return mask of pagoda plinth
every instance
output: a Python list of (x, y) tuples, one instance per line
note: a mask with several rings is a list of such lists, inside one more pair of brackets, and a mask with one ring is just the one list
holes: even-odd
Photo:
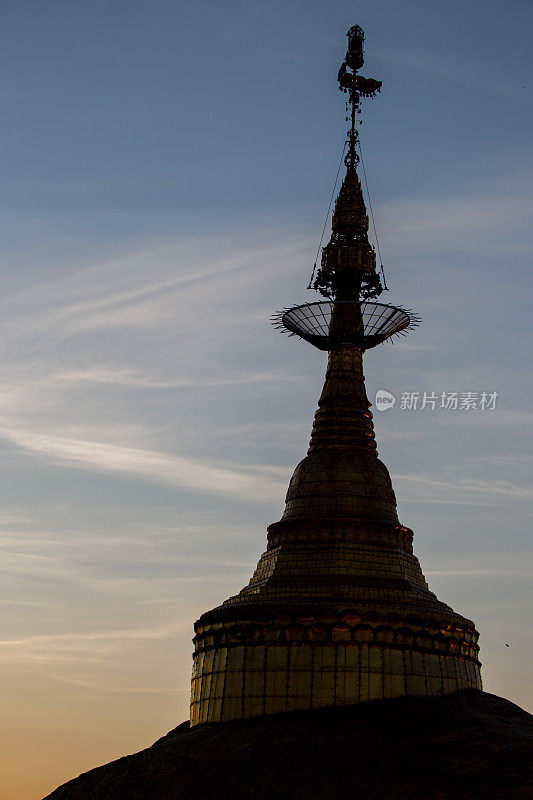
[(376, 268), (375, 253), (368, 240), (368, 219), (357, 172), (355, 117), (361, 96), (372, 96), (382, 84), (356, 74), (362, 62), (362, 30), (356, 26), (349, 31), (349, 50), (338, 77), (342, 89), (349, 92), (352, 114), (346, 161), (347, 172), (333, 213), (331, 241), (325, 246), (314, 286), (327, 300), (287, 309), (275, 318), (278, 324), (328, 353), (326, 378), (315, 416), (308, 453), (296, 468), (290, 482), (283, 517), (268, 527), (267, 546), (248, 585), (220, 606), (203, 614), (195, 625), (195, 645), (191, 702), (191, 725), (325, 706), (350, 704), (403, 695), (438, 695), (470, 687), (481, 688), (478, 636), (473, 623), (442, 603), (429, 589), (412, 549), (413, 533), (398, 521), (395, 495), (387, 468), (378, 458), (372, 417), (363, 375), (363, 352), (418, 323), (415, 315), (401, 308), (371, 301), (383, 290)]

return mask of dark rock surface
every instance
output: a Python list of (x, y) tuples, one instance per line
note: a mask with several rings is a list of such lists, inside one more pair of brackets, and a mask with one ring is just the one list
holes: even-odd
[(283, 800), (480, 800), (522, 800), (533, 798), (533, 716), (505, 699), (472, 689), (445, 696), (424, 698), (406, 697), (363, 704), (293, 712), (248, 720), (196, 726), (190, 730), (188, 722), (180, 725), (149, 748), (90, 771), (56, 789), (46, 800)]

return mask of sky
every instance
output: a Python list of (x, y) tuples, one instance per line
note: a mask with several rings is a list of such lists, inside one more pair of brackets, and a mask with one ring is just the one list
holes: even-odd
[[(415, 530), (415, 549), (433, 592), (478, 625), (485, 688), (532, 711), (530, 610), (531, 600), (531, 353), (529, 339), (533, 200), (531, 6), (528, 2), (345, 0), (187, 2), (183, 0), (48, 1), (4, 0), (1, 32), (0, 343), (1, 534), (3, 551), (3, 800), (35, 800), (81, 772), (146, 746), (187, 718), (193, 621), (246, 584), (265, 545), (265, 526), (280, 518), (289, 475), (305, 453), (325, 368), (325, 355), (296, 338), (283, 337), (268, 324), (273, 311), (316, 298), (306, 291), (345, 135), (344, 100), (335, 81), (351, 24), (366, 30), (365, 75), (383, 80), (383, 94), (365, 104), (361, 140), (389, 293), (383, 299), (418, 311), (424, 323), (407, 338), (375, 348), (364, 357), (369, 400), (380, 388), (396, 396), (394, 409), (374, 412), (379, 451), (393, 478), (401, 522)], [(421, 409), (423, 393), (497, 393), (495, 409)], [(418, 408), (405, 408), (401, 398), (419, 392)]]

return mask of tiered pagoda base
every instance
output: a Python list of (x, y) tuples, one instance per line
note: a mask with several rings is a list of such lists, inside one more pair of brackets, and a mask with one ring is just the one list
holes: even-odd
[(419, 608), (390, 610), (349, 606), (345, 604), (306, 605), (301, 604), (262, 604), (225, 608), (207, 613), (199, 621), (197, 628), (195, 662), (192, 685), (191, 724), (244, 718), (298, 709), (351, 704), (404, 695), (439, 695), (470, 687), (481, 687), (475, 632), (471, 623), (442, 606), (422, 615)]
[(350, 345), (330, 352), (328, 368), (307, 457), (297, 467), (289, 487), (284, 517), (268, 528), (268, 545), (248, 586), (219, 607), (202, 615), (196, 624), (190, 724), (237, 719), (299, 709), (351, 704), (404, 695), (437, 695), (467, 688), (481, 688), (477, 635), (473, 623), (454, 612), (431, 593), (412, 550), (412, 532), (397, 521), (394, 494), (387, 469), (377, 457), (372, 421), (364, 386), (361, 350)]

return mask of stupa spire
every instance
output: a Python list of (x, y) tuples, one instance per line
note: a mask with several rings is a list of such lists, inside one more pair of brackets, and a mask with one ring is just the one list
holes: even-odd
[(340, 300), (357, 300), (378, 297), (383, 289), (376, 267), (375, 252), (368, 239), (368, 228), (369, 222), (361, 186), (356, 168), (360, 161), (357, 149), (359, 138), (356, 123), (361, 112), (361, 98), (372, 97), (381, 90), (382, 82), (362, 77), (357, 73), (364, 62), (363, 50), (364, 34), (360, 26), (353, 26), (348, 32), (348, 47), (345, 58), (339, 70), (338, 79), (340, 89), (348, 95), (346, 119), (351, 123), (347, 136), (345, 165), (346, 173), (335, 206), (332, 222), (332, 236), (322, 253), (321, 265), (313, 285), (323, 296)]
[(349, 93), (350, 121), (345, 177), (334, 209), (331, 240), (325, 247), (314, 287), (329, 299), (292, 307), (275, 315), (275, 325), (329, 353), (326, 378), (315, 416), (308, 453), (293, 472), (282, 518), (268, 527), (267, 546), (246, 588), (197, 620), (191, 699), (191, 724), (250, 717), (295, 709), (360, 702), (405, 694), (432, 695), (481, 686), (475, 625), (438, 600), (429, 589), (412, 548), (413, 532), (398, 521), (394, 492), (388, 470), (378, 458), (372, 419), (363, 376), (363, 353), (395, 335), (404, 334), (419, 321), (411, 311), (369, 300), (382, 292), (373, 249), (368, 240), (368, 219), (357, 171), (357, 135), (355, 124), (361, 97), (374, 95), (382, 84), (356, 74), (363, 63), (363, 32), (357, 25), (348, 32), (349, 47), (338, 77), (342, 89)]

